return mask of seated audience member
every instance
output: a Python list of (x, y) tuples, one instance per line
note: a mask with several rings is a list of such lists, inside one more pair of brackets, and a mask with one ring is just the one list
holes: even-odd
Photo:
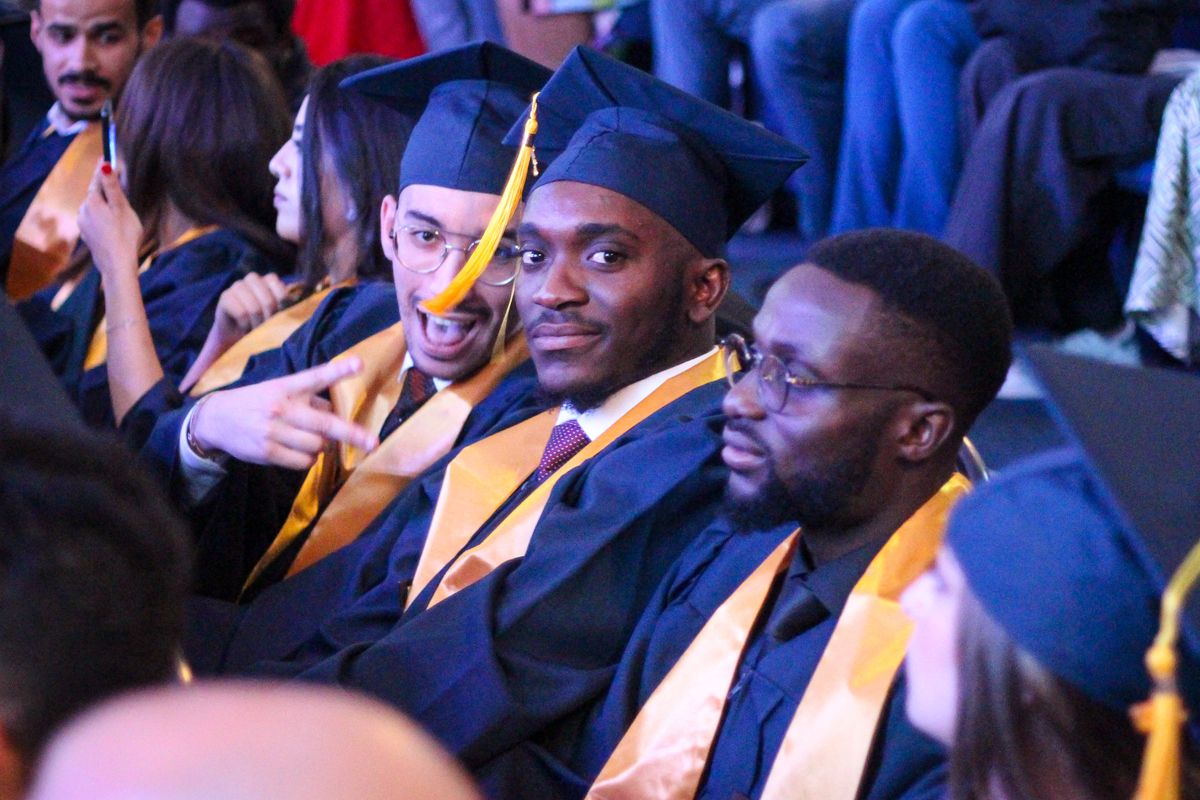
[[(419, 307), (444, 289), (462, 271), (500, 200), (515, 151), (501, 140), (549, 76), (549, 71), (496, 45), (483, 44), (419, 58), (360, 74), (346, 89), (419, 118), (400, 163), (397, 195), (387, 195), (376, 220), (395, 281), (353, 298), (342, 312), (331, 302), (275, 352), (253, 361), (238, 385), (159, 415), (150, 410), (163, 399), (160, 385), (133, 415), (154, 417), (145, 452), (190, 512), (198, 539), (197, 591), (207, 595), (234, 600), (254, 573), (257, 588), (285, 576), (302, 547), (301, 565), (351, 540), (411, 480), (454, 447), (478, 438), (516, 403), (528, 403), (532, 382), (523, 369), (506, 382), (505, 377), (529, 358), (524, 337), (509, 311), (518, 259), (513, 229), (499, 242), (480, 279), (455, 311), (434, 316)], [(330, 389), (331, 410), (314, 397), (353, 371), (355, 375)], [(340, 360), (312, 371), (300, 372), (340, 354)], [(331, 351), (327, 340), (343, 343)]]
[(1071, 447), (1014, 466), (956, 508), (935, 566), (904, 593), (903, 606), (916, 622), (906, 667), (908, 714), (914, 724), (949, 747), (950, 799), (1075, 798), (1082, 800), (1200, 798), (1197, 713), (1200, 708), (1200, 604), (1191, 590), (1200, 571), (1196, 510), (1200, 507), (1200, 382), (1190, 376), (1107, 365), (1044, 351), (1029, 354)]
[[(961, 160), (958, 119), (959, 73), (981, 40), (971, 19), (972, 4), (958, 0), (863, 0), (856, 9), (849, 31), (845, 109), (832, 228), (838, 232), (890, 225), (940, 236), (957, 180)], [(1004, 0), (1012, 5), (1058, 6), (1045, 0)]]
[(898, 674), (911, 628), (898, 607), (899, 592), (931, 562), (942, 537), (947, 512), (970, 487), (954, 467), (964, 434), (999, 389), (1010, 361), (1011, 325), (1001, 290), (985, 271), (926, 235), (881, 229), (842, 235), (818, 244), (771, 288), (754, 325), (756, 343), (728, 342), (727, 352), (745, 367), (724, 400), (727, 513), (684, 553), (647, 607), (604, 698), (584, 721), (577, 719), (491, 765), (510, 774), (545, 775), (547, 797), (642, 797), (669, 785), (672, 797), (940, 798), (945, 777), (942, 752), (909, 725), (903, 713), (904, 682)]
[(29, 796), (30, 800), (127, 800), (132, 797), (174, 800), (265, 798), (284, 800), (476, 800), (480, 797), (460, 767), (415, 725), (383, 704), (334, 689), (251, 683), (204, 683), (193, 686), (146, 691), (111, 700), (85, 715), (61, 732), (50, 746)]
[[(353, 73), (388, 63), (384, 58), (355, 57), (316, 72), (289, 139), (272, 158), (269, 166), (275, 178), (275, 230), (281, 239), (298, 245), (297, 282), (288, 287), (278, 275), (250, 273), (222, 293), (208, 337), (180, 385), (181, 390), (199, 394), (230, 383), (241, 376), (250, 356), (279, 346), (314, 313), (334, 286), (385, 277), (389, 269), (373, 211), (388, 192), (411, 129), (409, 118), (355, 93), (339, 90), (338, 83)], [(120, 424), (132, 401), (138, 401), (163, 375), (153, 350), (147, 346), (140, 357), (131, 352), (123, 353), (122, 366), (137, 364), (137, 369), (117, 374), (113, 364), (109, 369), (110, 383), (123, 389), (114, 399), (114, 415)], [(112, 179), (103, 194), (110, 204), (119, 202), (120, 186)], [(132, 274), (120, 273), (113, 277), (133, 282)], [(144, 338), (132, 344), (149, 345)]]
[(1120, 323), (1120, 296), (1107, 270), (1109, 233), (1117, 224), (1119, 207), (1112, 202), (1112, 179), (1118, 170), (1152, 158), (1165, 103), (1182, 74), (1147, 72), (1156, 52), (1168, 45), (1180, 11), (1194, 5), (1186, 0), (1163, 0), (1118, 13), (1104, 0), (1080, 3), (1034, 4), (1024, 10), (1003, 2), (985, 3), (979, 30), (987, 37), (989, 28), (1004, 31), (983, 44), (966, 65), (962, 80), (965, 153), (962, 171), (942, 238), (1000, 277), (1018, 324), (1070, 330), (1084, 325), (1104, 329)]
[[(791, 141), (805, 148), (811, 157), (804, 169), (795, 173), (790, 186), (798, 206), (797, 229), (807, 241), (815, 241), (827, 235), (834, 192), (842, 118), (847, 34), (856, 0), (651, 0), (655, 72), (661, 79), (708, 101), (727, 106), (729, 101), (729, 65), (736, 45), (745, 47), (768, 112), (769, 122)], [(897, 0), (898, 9), (912, 0)]]
[(50, 286), (21, 306), (28, 323), (91, 424), (112, 424), (110, 387), (119, 407), (129, 403), (121, 381), (110, 385), (107, 360), (113, 357), (116, 376), (128, 375), (127, 362), (153, 348), (163, 371), (177, 382), (196, 357), (210, 328), (220, 293), (248, 272), (269, 272), (291, 262), (290, 249), (274, 232), (270, 177), (266, 169), (270, 154), (287, 136), (287, 116), (278, 90), (260, 58), (237, 45), (183, 39), (159, 46), (141, 60), (130, 80), (117, 126), (121, 191), (111, 166), (94, 167), (93, 185), (78, 218), (88, 250), (59, 285)]
[(166, 37), (203, 36), (219, 40), (233, 40), (265, 56), (278, 79), (292, 112), (298, 111), (313, 67), (308, 57), (304, 43), (293, 31), (291, 26), (296, 0), (161, 0), (161, 9)]
[(777, 136), (595, 52), (579, 48), (538, 95), (537, 152), (558, 153), (533, 187), (519, 227), (523, 264), (515, 295), (548, 409), (531, 411), (448, 458), (413, 483), (355, 543), (263, 592), (238, 614), (214, 604), (195, 605), (190, 648), (200, 670), (285, 675), (352, 686), (389, 700), (430, 730), (473, 769), (585, 704), (604, 688), (642, 607), (679, 553), (713, 518), (726, 474), (719, 457), (724, 364), (714, 344), (714, 314), (729, 284), (723, 244), (804, 159), (801, 152)]
[(0, 604), (0, 798), (18, 798), (49, 737), (64, 722), (93, 703), (127, 689), (169, 681), (176, 675), (187, 578), (187, 550), (183, 532), (154, 483), (135, 469), (116, 441), (81, 430), (53, 429), (0, 417)]
[(0, 279), (9, 298), (21, 301), (52, 282), (66, 263), (80, 236), (75, 213), (85, 196), (94, 164), (101, 157), (101, 133), (98, 118), (105, 102), (119, 97), (139, 55), (156, 44), (163, 29), (152, 0), (47, 0), (32, 4), (30, 32), (41, 59), (46, 80), (56, 100), (43, 121), (32, 130), (24, 143), (0, 169)]
[[(1200, 273), (1196, 240), (1192, 232), (1200, 229), (1200, 207), (1196, 202), (1200, 179), (1194, 165), (1200, 162), (1200, 74), (1194, 74), (1175, 88), (1164, 111), (1143, 231), (1124, 308), (1126, 316), (1146, 335), (1136, 336), (1143, 359), (1200, 369)], [(1127, 331), (1109, 339), (1110, 345), (1129, 338)]]

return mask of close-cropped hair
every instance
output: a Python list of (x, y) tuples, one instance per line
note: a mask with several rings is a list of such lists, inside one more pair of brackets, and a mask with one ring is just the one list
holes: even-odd
[[(1041, 800), (1052, 797), (1076, 800), (1126, 800), (1134, 796), (1146, 741), (1135, 729), (1127, 711), (1104, 706), (1046, 669), (1010, 638), (969, 590), (963, 596), (959, 614), (957, 723), (949, 766), (949, 800)], [(1200, 764), (1192, 747), (1184, 747), (1182, 800), (1200, 799)]]
[(54, 730), (89, 704), (128, 689), (168, 681), (176, 673), (189, 573), (189, 546), (184, 529), (159, 486), (143, 473), (118, 440), (83, 430), (68, 433), (16, 424), (0, 412), (0, 559), (0, 724), (8, 741), (30, 766)]
[(814, 245), (804, 260), (849, 283), (866, 286), (879, 297), (886, 319), (881, 332), (883, 346), (894, 348), (894, 355), (923, 374), (932, 384), (925, 387), (955, 408), (957, 432), (962, 435), (997, 393), (1011, 364), (1012, 320), (1003, 290), (993, 276), (956, 250), (930, 236), (916, 232), (880, 228), (857, 231), (832, 237)]
[[(291, 37), (290, 27), (295, 8), (295, 0), (198, 0), (204, 5), (214, 8), (227, 8), (254, 3), (264, 6), (276, 34), (282, 37)], [(160, 6), (164, 21), (164, 29), (167, 37), (174, 36), (179, 6), (183, 0), (161, 0)]]
[(310, 290), (325, 276), (328, 265), (324, 263), (325, 234), (322, 214), (321, 173), (331, 167), (348, 209), (354, 210), (353, 226), (358, 249), (357, 275), (363, 279), (387, 278), (391, 268), (381, 246), (378, 210), (383, 198), (393, 191), (394, 181), (415, 120), (357, 91), (340, 89), (338, 84), (348, 76), (392, 62), (381, 56), (357, 55), (331, 63), (314, 74), (307, 88), (308, 101), (301, 148), (302, 241), (296, 270)]
[[(134, 5), (136, 23), (138, 27), (139, 31), (152, 19), (159, 14), (159, 0), (131, 0)], [(41, 4), (40, 0), (33, 0), (28, 9), (40, 11)]]
[(290, 135), (289, 111), (276, 78), (262, 56), (236, 43), (184, 37), (159, 44), (140, 59), (127, 84), (119, 111), (117, 130), (128, 198), (148, 232), (155, 229), (168, 199), (184, 214), (200, 224), (209, 224), (235, 230), (269, 256), (286, 263), (294, 256), (294, 249), (279, 238), (274, 229), (273, 180), (267, 166), (273, 154)]

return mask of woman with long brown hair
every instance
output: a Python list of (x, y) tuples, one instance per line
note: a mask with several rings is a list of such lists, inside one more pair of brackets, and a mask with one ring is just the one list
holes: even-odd
[[(272, 152), (287, 138), (288, 115), (278, 84), (261, 57), (233, 43), (180, 39), (163, 44), (142, 57), (127, 86), (117, 118), (118, 174), (107, 165), (100, 167), (80, 214), (80, 227), (89, 254), (61, 286), (50, 288), (29, 302), (26, 317), (91, 423), (111, 423), (109, 368), (119, 373), (142, 344), (157, 355), (157, 369), (179, 380), (195, 358), (212, 323), (218, 298), (234, 281), (250, 272), (266, 273), (290, 266), (295, 251), (273, 231), (271, 176), (266, 167)], [(97, 200), (114, 200), (107, 208), (121, 214), (101, 213)]]
[[(269, 167), (275, 179), (276, 231), (281, 238), (298, 245), (297, 281), (287, 286), (277, 276), (250, 274), (229, 288), (221, 297), (212, 329), (202, 350), (179, 387), (196, 395), (238, 379), (250, 357), (280, 344), (316, 311), (333, 289), (360, 281), (391, 280), (391, 267), (382, 248), (376, 209), (391, 190), (413, 122), (410, 117), (359, 92), (338, 89), (342, 79), (391, 62), (384, 57), (359, 54), (330, 64), (313, 74), (293, 128), (293, 135), (273, 156)], [(351, 292), (331, 301), (344, 305)]]
[[(950, 747), (949, 796), (951, 800), (1152, 800), (1200, 797), (1196, 720), (1200, 710), (1200, 608), (1186, 610), (1176, 650), (1157, 635), (1172, 606), (1160, 600), (1169, 579), (1200, 539), (1194, 512), (1200, 505), (1195, 469), (1200, 430), (1200, 382), (1170, 375), (1175, 386), (1134, 370), (1056, 362), (1065, 356), (1039, 355), (1039, 374), (1080, 447), (1043, 456), (981, 487), (956, 508), (935, 566), (903, 594), (902, 605), (916, 623), (906, 662), (908, 716), (915, 726)], [(1155, 704), (1181, 702), (1194, 720), (1190, 731), (1166, 713), (1153, 722)], [(1160, 794), (1172, 780), (1179, 780), (1180, 794)], [(1152, 681), (1148, 664), (1165, 670)]]

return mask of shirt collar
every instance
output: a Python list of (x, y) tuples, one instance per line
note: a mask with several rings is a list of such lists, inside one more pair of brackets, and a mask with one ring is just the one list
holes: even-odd
[(625, 414), (669, 379), (683, 372), (712, 355), (717, 349), (713, 348), (704, 354), (653, 374), (629, 385), (612, 394), (598, 407), (581, 413), (566, 403), (560, 409), (557, 424), (575, 419), (590, 439), (594, 441)]
[(62, 108), (60, 103), (56, 101), (47, 113), (47, 119), (49, 123), (49, 130), (61, 136), (75, 135), (83, 131), (89, 123), (87, 119), (74, 120), (70, 118)]
[[(400, 375), (401, 381), (408, 370), (414, 366), (414, 362), (411, 355), (407, 352), (403, 361)], [(432, 380), (437, 391), (440, 391), (454, 382), (451, 380), (435, 377)]]
[(849, 595), (887, 540), (886, 538), (865, 544), (815, 568), (811, 568), (811, 559), (802, 543), (804, 538), (801, 533), (801, 542), (791, 563), (786, 580), (802, 580), (833, 618), (840, 615)]

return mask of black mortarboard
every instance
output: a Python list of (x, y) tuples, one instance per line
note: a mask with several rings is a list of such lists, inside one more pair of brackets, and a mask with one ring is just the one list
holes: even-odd
[[(749, 216), (807, 159), (800, 148), (759, 126), (671, 86), (642, 71), (584, 47), (577, 47), (548, 81), (538, 98), (537, 153), (555, 155), (554, 161), (542, 174), (534, 188), (556, 181), (576, 181), (606, 188), (635, 200), (667, 221), (707, 257), (720, 256), (726, 242)], [(518, 142), (523, 129), (518, 124), (509, 135), (509, 143)]]
[[(1030, 348), (1028, 356), (1046, 392), (1053, 415), (1074, 446), (1013, 468), (963, 501), (951, 519), (946, 540), (964, 569), (970, 589), (1007, 633), (1047, 669), (1097, 701), (1121, 711), (1149, 697), (1152, 684), (1144, 659), (1160, 627), (1160, 599), (1170, 579), (1200, 538), (1200, 380), (1177, 373), (1115, 366), (1063, 355), (1047, 348)], [(1200, 717), (1200, 604), (1194, 595), (1182, 608), (1178, 644), (1178, 688), (1186, 706)]]
[(549, 70), (497, 44), (482, 42), (419, 57), (369, 70), (346, 79), (340, 86), (365, 93), (409, 114), (420, 114), (401, 161), (400, 187), (422, 184), (494, 194), (502, 193), (517, 150), (502, 143), (505, 135), (527, 106), (533, 93), (539, 90), (551, 75)]

